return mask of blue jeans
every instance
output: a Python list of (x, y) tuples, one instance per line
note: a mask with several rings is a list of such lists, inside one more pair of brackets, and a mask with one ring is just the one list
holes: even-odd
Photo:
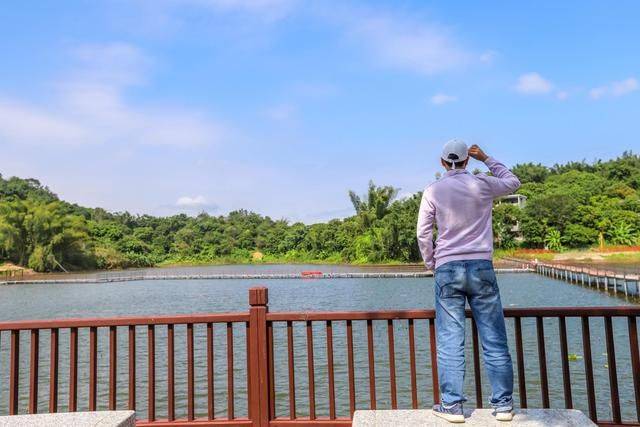
[(493, 265), (490, 260), (465, 260), (449, 262), (438, 267), (435, 272), (435, 292), (438, 371), (442, 403), (448, 406), (466, 401), (463, 392), (465, 372), (465, 300), (469, 303), (479, 334), (482, 346), (484, 364), (492, 387), (491, 403), (494, 408), (507, 409), (512, 408), (513, 380), (513, 369), (508, 347), (503, 310)]

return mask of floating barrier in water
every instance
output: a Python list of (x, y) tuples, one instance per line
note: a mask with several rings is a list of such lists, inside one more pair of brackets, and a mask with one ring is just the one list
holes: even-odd
[[(90, 278), (62, 279), (42, 279), (11, 281), (0, 282), (0, 284), (36, 284), (59, 283), (104, 283), (149, 280), (259, 280), (286, 279), (299, 279), (303, 278), (316, 279), (350, 279), (401, 278), (414, 278), (433, 277), (433, 271), (425, 271), (419, 272), (315, 272), (311, 275), (304, 276), (300, 273), (247, 274), (125, 274), (121, 275), (111, 274), (105, 274), (99, 277)], [(498, 268), (496, 273), (525, 273), (535, 271), (528, 268)]]

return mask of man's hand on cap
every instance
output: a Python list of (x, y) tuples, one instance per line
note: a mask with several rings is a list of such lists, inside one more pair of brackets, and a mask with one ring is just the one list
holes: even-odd
[(478, 145), (475, 144), (470, 147), (468, 152), (469, 156), (479, 161), (484, 162), (488, 157)]

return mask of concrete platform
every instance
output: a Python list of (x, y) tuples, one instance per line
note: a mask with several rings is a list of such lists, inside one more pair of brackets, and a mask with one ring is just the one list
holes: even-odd
[[(470, 409), (465, 411), (465, 423), (457, 425), (465, 426), (536, 427), (584, 427), (597, 426), (588, 417), (578, 410), (555, 409), (523, 409), (515, 411), (515, 415), (512, 422), (504, 422), (496, 421), (490, 409)], [(451, 427), (456, 425), (433, 415), (431, 410), (363, 410), (355, 412), (352, 427), (408, 427), (443, 426)]]
[(84, 412), (64, 413), (25, 415), (4, 416), (0, 417), (0, 427), (65, 427), (69, 426), (80, 427), (135, 427), (135, 411), (99, 411), (97, 412)]

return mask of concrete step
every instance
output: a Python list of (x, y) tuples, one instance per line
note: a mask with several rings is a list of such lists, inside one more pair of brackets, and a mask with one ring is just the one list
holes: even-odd
[(352, 427), (404, 427), (451, 426), (459, 425), (464, 426), (534, 427), (582, 427), (597, 426), (588, 417), (578, 410), (554, 409), (524, 409), (516, 410), (513, 420), (509, 422), (497, 421), (492, 414), (492, 409), (466, 409), (465, 414), (465, 424), (452, 424), (441, 418), (435, 416), (431, 410), (361, 410), (355, 412)]
[(56, 413), (44, 414), (0, 416), (0, 427), (66, 427), (70, 426), (79, 427), (135, 427), (135, 411), (98, 411), (93, 412)]

